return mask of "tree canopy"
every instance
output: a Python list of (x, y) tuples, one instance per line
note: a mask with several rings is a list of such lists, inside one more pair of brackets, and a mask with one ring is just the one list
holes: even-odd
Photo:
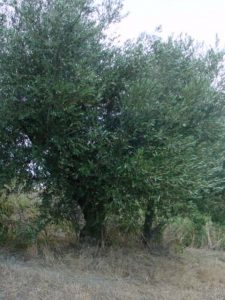
[(162, 224), (175, 215), (191, 215), (194, 219), (199, 212), (216, 217), (219, 206), (220, 216), (218, 220), (223, 221), (224, 209), (223, 199), (224, 189), (224, 81), (223, 52), (212, 48), (205, 50), (188, 36), (164, 41), (154, 35), (143, 35), (136, 41), (128, 41), (124, 46), (118, 47), (110, 43), (106, 35), (106, 30), (112, 23), (120, 20), (121, 1), (106, 1), (98, 5), (92, 0), (41, 0), (33, 1), (29, 0), (13, 1), (0, 1), (2, 10), (0, 22), (0, 183), (2, 187), (13, 179), (26, 183), (27, 190), (38, 186), (42, 193), (42, 220), (68, 219), (77, 227), (76, 210), (80, 206), (86, 222), (83, 234), (100, 237), (104, 223), (110, 215), (117, 215), (121, 221), (130, 226), (143, 226), (146, 238), (150, 237), (154, 226)]

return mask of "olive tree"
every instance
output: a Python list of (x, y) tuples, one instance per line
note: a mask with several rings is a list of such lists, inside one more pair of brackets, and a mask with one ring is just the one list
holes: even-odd
[(111, 175), (114, 163), (113, 155), (111, 158), (113, 137), (104, 128), (102, 117), (104, 106), (103, 94), (106, 87), (103, 78), (107, 63), (113, 55), (109, 49), (109, 42), (106, 38), (106, 30), (111, 23), (116, 22), (120, 19), (120, 1), (105, 1), (99, 6), (94, 1), (84, 0), (66, 1), (56, 0), (20, 1), (1, 1), (2, 12), (1, 16), (0, 47), (0, 134), (1, 138), (0, 145), (0, 176), (2, 186), (15, 176), (20, 181), (26, 181), (28, 188), (34, 186), (41, 186), (43, 199), (42, 204), (43, 220), (66, 218), (76, 224), (76, 209), (79, 204), (86, 220), (85, 232), (96, 236), (100, 234), (100, 225), (104, 219), (104, 206), (110, 197), (108, 190), (108, 186), (113, 177)]

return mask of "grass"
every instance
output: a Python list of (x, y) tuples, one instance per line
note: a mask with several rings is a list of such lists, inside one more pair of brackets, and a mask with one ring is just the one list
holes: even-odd
[[(196, 225), (188, 219), (178, 218), (167, 226), (160, 245), (154, 243), (150, 246), (152, 255), (147, 250), (140, 247), (140, 235), (133, 233), (121, 232), (119, 228), (113, 227), (108, 232), (109, 244), (114, 245), (100, 250), (89, 245), (78, 246), (75, 235), (71, 228), (71, 224), (67, 222), (48, 225), (33, 238), (31, 229), (38, 215), (38, 210), (32, 195), (31, 199), (26, 195), (11, 195), (6, 202), (4, 197), (0, 199), (0, 205), (2, 216), (0, 224), (5, 231), (5, 240), (0, 240), (5, 249), (0, 247), (0, 300), (13, 300), (82, 299), (101, 300), (113, 299), (134, 300), (138, 299), (155, 300), (215, 300), (225, 300), (225, 252), (219, 251), (225, 249), (225, 240), (224, 227), (215, 225), (208, 218), (206, 224), (200, 230), (196, 230)], [(197, 247), (205, 249), (184, 248), (187, 246)]]
[(0, 258), (0, 300), (20, 300), (75, 299), (94, 299), (99, 300), (116, 299), (177, 300), (187, 299), (196, 300), (225, 299), (225, 252), (199, 249), (186, 249), (183, 254), (160, 256), (153, 255), (142, 249), (112, 248), (105, 249), (98, 253), (95, 248), (88, 247), (84, 249), (71, 251), (64, 255), (56, 257), (50, 252), (46, 252), (42, 258), (35, 257), (28, 259), (23, 255), (6, 254), (2, 251)]

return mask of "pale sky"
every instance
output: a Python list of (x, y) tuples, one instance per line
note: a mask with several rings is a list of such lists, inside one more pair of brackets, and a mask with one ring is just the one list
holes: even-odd
[(113, 30), (121, 35), (120, 40), (123, 41), (129, 38), (135, 38), (142, 32), (154, 33), (155, 28), (160, 25), (162, 25), (162, 32), (160, 36), (165, 37), (172, 33), (176, 35), (183, 33), (187, 33), (200, 42), (204, 41), (208, 45), (214, 45), (216, 33), (218, 34), (220, 41), (220, 46), (225, 48), (225, 0), (124, 0), (124, 12), (129, 12), (129, 15), (120, 24), (115, 26)]

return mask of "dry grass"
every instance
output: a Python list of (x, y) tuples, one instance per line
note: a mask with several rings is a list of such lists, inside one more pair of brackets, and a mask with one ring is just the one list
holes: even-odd
[(141, 249), (107, 249), (98, 254), (95, 248), (80, 249), (56, 258), (47, 249), (43, 253), (45, 258), (31, 258), (33, 251), (36, 256), (35, 250), (31, 249), (29, 260), (25, 257), (3, 254), (0, 255), (0, 300), (27, 300), (68, 299), (97, 300), (118, 299), (179, 300), (186, 299), (195, 300), (220, 300), (225, 299), (225, 252), (190, 249), (186, 250), (182, 255), (174, 255), (160, 256), (152, 255)]

